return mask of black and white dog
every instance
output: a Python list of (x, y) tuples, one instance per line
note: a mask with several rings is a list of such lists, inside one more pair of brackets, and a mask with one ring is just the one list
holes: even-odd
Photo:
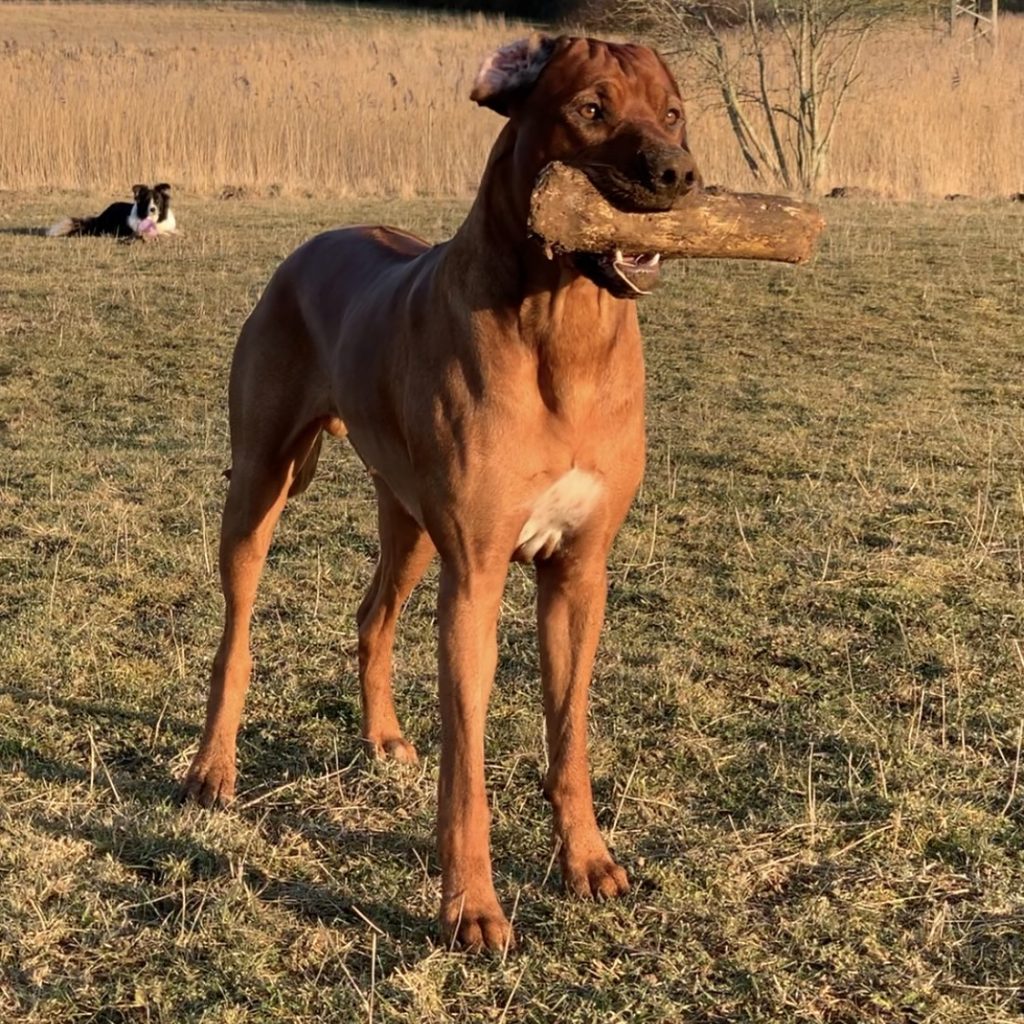
[(97, 216), (80, 218), (66, 217), (52, 225), (46, 233), (51, 237), (74, 236), (78, 235), (152, 238), (176, 232), (176, 222), (170, 203), (171, 186), (165, 182), (152, 187), (140, 184), (133, 186), (133, 202), (114, 202)]

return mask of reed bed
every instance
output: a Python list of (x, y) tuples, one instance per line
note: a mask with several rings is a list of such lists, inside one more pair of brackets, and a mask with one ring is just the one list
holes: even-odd
[[(496, 114), (473, 107), (467, 96), (479, 60), (495, 45), (525, 31), (526, 26), (482, 17), (444, 17), (274, 5), (241, 6), (18, 4), (0, 6), (0, 189), (122, 190), (134, 180), (160, 178), (199, 194), (274, 194), (352, 196), (466, 195), (472, 192), (499, 124)], [(868, 45), (864, 72), (846, 108), (823, 185), (855, 184), (901, 199), (961, 192), (984, 197), (1024, 189), (1024, 61), (1024, 18), (1004, 18), (1000, 53), (964, 34), (950, 41), (927, 27), (879, 33)], [(682, 65), (678, 70), (691, 101), (692, 142), (708, 177), (738, 188), (753, 185), (712, 94), (696, 69)]]
[(499, 123), (496, 114), (477, 109), (467, 99), (480, 57), (516, 31), (499, 20), (446, 19), (295, 8), (261, 9), (72, 5), (0, 9), (0, 108), (10, 111), (0, 150), (0, 187), (80, 189), (121, 186), (144, 177), (167, 179), (191, 191), (208, 194), (223, 189), (331, 195), (463, 195), (472, 188)]
[[(821, 186), (850, 185), (893, 198), (912, 199), (959, 193), (979, 197), (999, 196), (1024, 191), (1024, 17), (1003, 17), (999, 50), (965, 25), (950, 39), (944, 25), (926, 22), (880, 28), (867, 38), (861, 71), (841, 109)], [(694, 63), (677, 69), (691, 100), (690, 119), (694, 126), (694, 146), (715, 178), (728, 184), (750, 186), (753, 182), (732, 135), (718, 93)], [(788, 61), (782, 38), (767, 41), (772, 97), (792, 111), (798, 107), (780, 71)], [(739, 56), (742, 40), (730, 39), (734, 55)], [(784, 117), (778, 120), (783, 134), (791, 127)], [(755, 81), (743, 83), (755, 93)]]

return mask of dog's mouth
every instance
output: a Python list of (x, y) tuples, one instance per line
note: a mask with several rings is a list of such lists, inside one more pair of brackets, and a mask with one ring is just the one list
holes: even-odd
[(601, 253), (574, 253), (573, 258), (577, 269), (595, 284), (609, 291), (618, 298), (633, 298), (651, 293), (659, 281), (661, 262), (661, 253), (624, 253), (619, 247), (609, 252)]

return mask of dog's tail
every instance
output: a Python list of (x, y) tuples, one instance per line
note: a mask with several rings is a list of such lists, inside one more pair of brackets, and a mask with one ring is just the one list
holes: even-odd
[(88, 219), (82, 218), (64, 217), (49, 227), (46, 232), (47, 237), (65, 237), (80, 234), (87, 223)]

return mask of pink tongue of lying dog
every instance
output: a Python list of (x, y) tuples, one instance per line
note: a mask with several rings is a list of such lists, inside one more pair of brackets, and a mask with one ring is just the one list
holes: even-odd
[(151, 218), (147, 218), (139, 223), (138, 231), (139, 237), (150, 238), (155, 238), (158, 234), (158, 230), (156, 222)]

